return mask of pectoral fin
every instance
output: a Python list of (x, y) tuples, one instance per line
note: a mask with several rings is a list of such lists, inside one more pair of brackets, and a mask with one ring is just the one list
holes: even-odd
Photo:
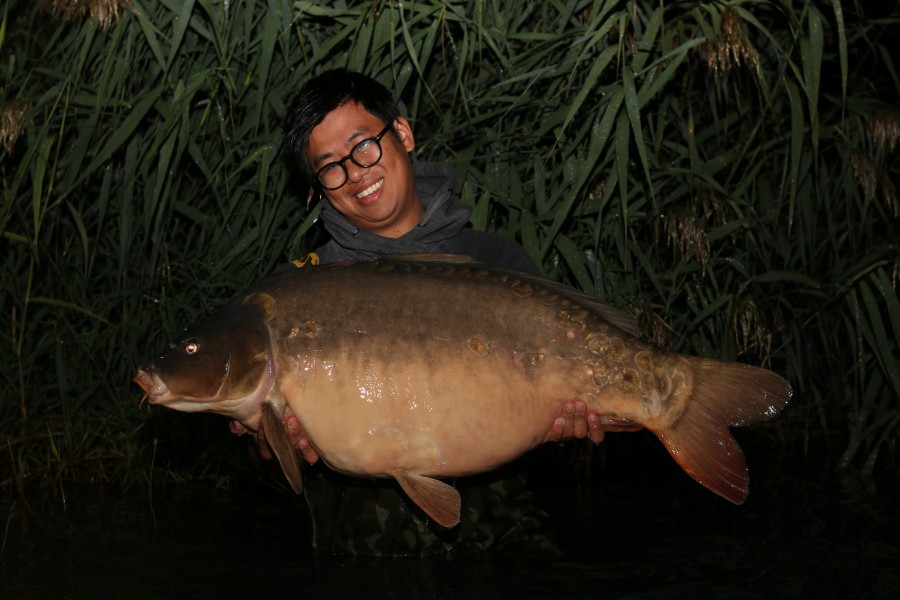
[(303, 487), (299, 461), (289, 439), (277, 410), (271, 402), (266, 401), (262, 403), (262, 423), (267, 441), (278, 459), (284, 473), (295, 493), (302, 493)]
[(461, 502), (460, 496), (457, 490), (451, 486), (439, 480), (402, 471), (395, 471), (393, 475), (407, 495), (430, 517), (439, 524), (445, 527), (453, 527), (459, 523)]

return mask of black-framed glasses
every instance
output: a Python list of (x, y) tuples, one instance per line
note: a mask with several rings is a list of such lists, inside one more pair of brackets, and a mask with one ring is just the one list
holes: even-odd
[(327, 190), (334, 190), (343, 186), (349, 177), (344, 164), (348, 159), (361, 168), (369, 168), (378, 163), (382, 156), (382, 148), (380, 142), (382, 138), (391, 128), (391, 124), (386, 124), (385, 128), (375, 136), (364, 139), (354, 146), (349, 154), (339, 160), (326, 164), (316, 172), (315, 179), (321, 187)]

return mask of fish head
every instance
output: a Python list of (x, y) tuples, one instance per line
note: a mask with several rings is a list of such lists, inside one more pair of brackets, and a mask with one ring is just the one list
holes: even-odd
[(256, 429), (260, 415), (260, 405), (272, 387), (274, 376), (269, 333), (265, 322), (275, 303), (256, 297), (229, 304), (187, 330), (170, 344), (163, 354), (139, 368), (133, 380), (145, 391), (144, 398), (151, 404), (158, 404), (182, 412), (213, 412), (241, 422), (250, 429)]

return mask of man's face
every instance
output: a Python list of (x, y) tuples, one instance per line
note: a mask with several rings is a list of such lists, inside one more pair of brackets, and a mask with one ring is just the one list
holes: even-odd
[[(373, 233), (392, 238), (400, 237), (416, 226), (424, 212), (415, 187), (411, 163), (408, 154), (416, 146), (408, 121), (401, 117), (392, 123), (395, 134), (390, 131), (381, 138), (382, 156), (376, 164), (367, 168), (360, 167), (351, 160), (342, 162), (348, 174), (346, 183), (337, 189), (324, 191), (332, 206), (354, 224)], [(348, 102), (331, 112), (312, 130), (307, 147), (307, 156), (314, 173), (327, 164), (344, 159), (361, 140), (377, 136), (385, 127), (385, 123), (356, 102)]]

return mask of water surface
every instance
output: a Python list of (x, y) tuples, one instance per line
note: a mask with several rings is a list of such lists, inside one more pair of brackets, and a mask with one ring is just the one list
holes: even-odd
[(735, 507), (692, 482), (664, 456), (611, 466), (578, 485), (563, 476), (536, 477), (540, 505), (551, 514), (560, 555), (532, 554), (526, 549), (497, 552), (459, 553), (419, 559), (386, 559), (316, 556), (310, 549), (304, 501), (254, 479), (234, 481), (225, 488), (203, 481), (154, 490), (154, 495), (70, 490), (64, 507), (58, 497), (41, 502), (8, 501), (0, 507), (6, 529), (0, 561), (0, 598), (33, 599), (303, 598), (332, 600), (357, 597), (410, 599), (583, 598), (900, 598), (900, 513), (896, 484), (812, 472), (800, 463), (790, 467), (771, 457), (751, 461), (752, 489), (748, 503)]

